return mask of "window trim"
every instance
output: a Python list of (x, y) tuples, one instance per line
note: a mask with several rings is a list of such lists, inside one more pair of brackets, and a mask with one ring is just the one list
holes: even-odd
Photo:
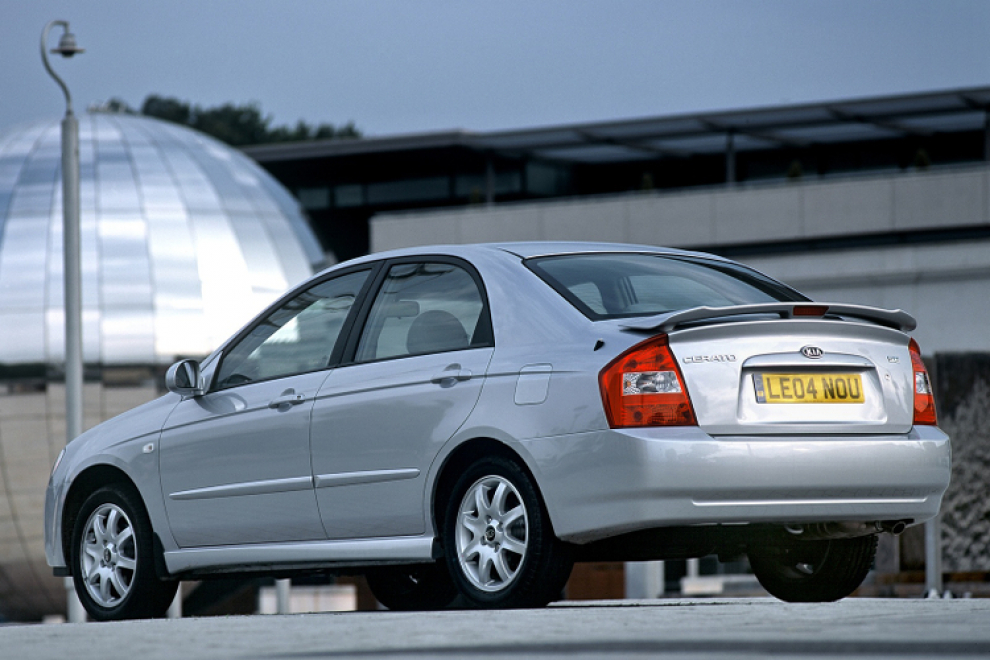
[[(388, 259), (382, 262), (380, 268), (374, 277), (373, 286), (365, 292), (357, 315), (345, 343), (340, 362), (335, 366), (342, 367), (378, 363), (393, 360), (482, 348), (491, 348), (495, 346), (494, 334), (490, 311), (489, 298), (484, 281), (473, 264), (463, 258), (449, 255), (429, 254), (422, 254)], [(371, 309), (391, 269), (395, 266), (418, 263), (443, 263), (459, 267), (471, 277), (478, 289), (482, 302), (482, 308), (476, 328), (467, 347), (430, 353), (421, 353), (393, 356), (372, 360), (356, 361), (357, 349), (369, 318)], [(475, 342), (475, 336), (479, 335), (479, 328), (481, 339)]]

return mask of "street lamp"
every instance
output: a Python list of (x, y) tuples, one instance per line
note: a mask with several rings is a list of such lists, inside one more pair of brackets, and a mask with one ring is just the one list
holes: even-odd
[[(63, 237), (65, 340), (66, 436), (67, 443), (82, 433), (83, 385), (83, 365), (81, 331), (81, 273), (78, 123), (73, 113), (70, 94), (66, 85), (51, 67), (46, 49), (50, 30), (57, 25), (64, 28), (58, 46), (50, 51), (68, 58), (85, 51), (78, 47), (66, 21), (56, 20), (50, 22), (44, 27), (41, 38), (41, 57), (46, 70), (61, 88), (66, 99), (66, 113), (61, 125), (63, 202)], [(74, 591), (71, 578), (65, 578), (68, 595), (68, 620), (73, 621), (85, 621), (85, 613)]]

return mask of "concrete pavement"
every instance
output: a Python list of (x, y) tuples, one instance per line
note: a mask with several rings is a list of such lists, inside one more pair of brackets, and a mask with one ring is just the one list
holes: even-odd
[(558, 604), (542, 610), (494, 611), (453, 611), (422, 613), (365, 612), (276, 616), (247, 616), (105, 623), (0, 627), (0, 659), (77, 659), (180, 660), (272, 658), (288, 660), (354, 658), (528, 659), (641, 658), (856, 658), (990, 658), (990, 599), (924, 600), (847, 599), (838, 603), (797, 605), (762, 599), (610, 601)]

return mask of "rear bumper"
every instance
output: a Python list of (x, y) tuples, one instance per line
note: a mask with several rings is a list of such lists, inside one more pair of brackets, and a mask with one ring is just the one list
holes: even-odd
[(521, 446), (538, 478), (557, 535), (568, 541), (584, 543), (632, 531), (675, 525), (897, 520), (908, 519), (918, 522), (936, 516), (950, 478), (951, 446), (949, 438), (936, 427), (916, 427), (904, 435), (839, 436), (780, 436), (712, 437), (697, 427), (612, 430), (522, 441)]

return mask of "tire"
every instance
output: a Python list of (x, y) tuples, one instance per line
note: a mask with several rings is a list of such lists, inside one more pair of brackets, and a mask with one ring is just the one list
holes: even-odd
[(99, 621), (160, 617), (165, 614), (177, 590), (178, 581), (162, 581), (156, 576), (151, 526), (140, 498), (132, 489), (115, 484), (99, 488), (85, 500), (76, 519), (71, 539), (71, 556), (73, 579), (77, 595), (91, 617)]
[(546, 510), (530, 478), (514, 461), (500, 457), (488, 457), (477, 461), (463, 473), (454, 486), (445, 517), (443, 544), (449, 572), (457, 589), (471, 606), (486, 608), (541, 607), (558, 598), (573, 566), (571, 550), (555, 536)]
[(830, 602), (839, 600), (851, 594), (863, 582), (873, 562), (877, 547), (877, 535), (854, 538), (818, 541), (795, 541), (789, 544), (773, 546), (749, 553), (749, 560), (754, 573), (760, 583), (771, 595), (788, 602)]
[(376, 568), (367, 572), (366, 577), (370, 589), (378, 601), (389, 610), (398, 611), (433, 610), (442, 609), (450, 605), (457, 595), (457, 591), (451, 579), (444, 561), (431, 564), (405, 565)]

